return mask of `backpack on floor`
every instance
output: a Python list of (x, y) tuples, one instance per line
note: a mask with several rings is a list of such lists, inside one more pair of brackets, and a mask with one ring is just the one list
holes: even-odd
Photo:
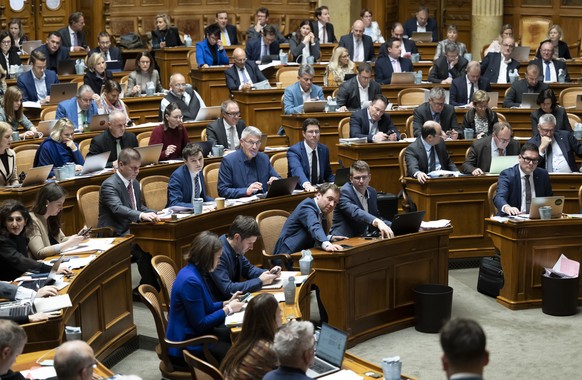
[(504, 274), (501, 266), (500, 255), (496, 255), (492, 257), (483, 257), (480, 264), (479, 271), (477, 289), (480, 293), (493, 297), (497, 297), (504, 284)]

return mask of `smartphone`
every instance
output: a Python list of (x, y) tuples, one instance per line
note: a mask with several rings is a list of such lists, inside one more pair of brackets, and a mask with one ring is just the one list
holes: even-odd
[(78, 235), (83, 236), (87, 236), (90, 232), (92, 230), (92, 226), (89, 227), (85, 229), (84, 227), (78, 234)]
[(280, 271), (280, 269), (274, 268), (272, 268), (269, 272), (272, 274), (278, 274)]
[(240, 297), (240, 302), (246, 302), (249, 298), (252, 295), (250, 294), (252, 293), (248, 292), (246, 293)]

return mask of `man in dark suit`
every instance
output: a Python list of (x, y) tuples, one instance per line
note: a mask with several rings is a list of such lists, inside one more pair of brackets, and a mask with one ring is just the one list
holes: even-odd
[(400, 140), (400, 133), (393, 123), (389, 115), (385, 111), (388, 101), (382, 94), (374, 96), (368, 107), (352, 113), (350, 120), (350, 138), (359, 137), (357, 138), (366, 137), (368, 142), (396, 141)]
[(327, 215), (333, 211), (339, 200), (340, 191), (336, 184), (330, 183), (325, 183), (318, 187), (317, 193), (315, 198), (306, 198), (300, 203), (286, 221), (282, 229), (281, 233), (274, 250), (273, 254), (298, 252), (304, 249), (314, 248), (316, 246), (327, 251), (339, 251), (344, 249), (341, 246), (333, 243), (346, 238), (345, 236), (337, 236), (327, 235)]
[(448, 154), (445, 144), (443, 140), (445, 136), (439, 124), (434, 121), (426, 121), (422, 128), (421, 138), (418, 138), (406, 148), (405, 154), (407, 170), (407, 176), (416, 178), (423, 185), (429, 178), (427, 174), (436, 170), (459, 171)]
[(313, 32), (321, 44), (326, 43), (337, 43), (336, 37), (334, 33), (334, 26), (330, 22), (330, 16), (329, 9), (326, 5), (316, 8), (315, 12), (316, 20), (311, 21), (311, 28)]
[(288, 168), (288, 176), (299, 176), (298, 186), (307, 191), (316, 191), (316, 185), (327, 182), (333, 182), (335, 178), (331, 169), (329, 155), (329, 150), (326, 145), (319, 143), (320, 139), (320, 125), (318, 120), (313, 118), (306, 118), (302, 125), (304, 141), (299, 142), (290, 147), (287, 152)]
[(440, 340), (443, 351), (443, 355), (441, 361), (448, 378), (452, 378), (462, 380), (483, 380), (484, 367), (489, 363), (489, 353), (486, 348), (486, 337), (484, 332), (477, 322), (467, 319), (456, 318), (447, 322), (440, 331)]
[(247, 44), (249, 40), (258, 38), (262, 36), (265, 25), (270, 25), (274, 28), (276, 35), (276, 40), (280, 43), (288, 43), (287, 38), (285, 38), (279, 30), (278, 24), (269, 24), (268, 22), (269, 10), (265, 7), (261, 7), (256, 10), (255, 16), (255, 24), (250, 26), (247, 31)]
[[(403, 57), (410, 58), (411, 55), (418, 53), (418, 50), (415, 42), (409, 39), (404, 37), (404, 29), (401, 23), (396, 22), (391, 25), (391, 36), (401, 41), (401, 56)], [(384, 51), (381, 49), (381, 53)]]
[(504, 98), (503, 105), (504, 108), (519, 108), (521, 105), (523, 93), (538, 93), (549, 88), (549, 85), (540, 80), (540, 70), (538, 66), (530, 63), (526, 69), (525, 79), (517, 80), (513, 83), (511, 85), (509, 90)]
[(261, 38), (256, 38), (248, 40), (247, 39), (245, 51), (248, 59), (254, 61), (263, 61), (268, 56), (279, 55), (279, 41), (277, 41), (275, 28), (271, 25), (266, 25), (264, 26)]
[(435, 121), (440, 124), (442, 130), (446, 132), (449, 138), (453, 139), (462, 138), (463, 136), (462, 129), (458, 123), (456, 114), (453, 106), (445, 103), (445, 90), (440, 87), (434, 87), (429, 91), (428, 101), (415, 108), (413, 115), (413, 129), (414, 137), (420, 137), (422, 128), (426, 121)]
[[(99, 208), (98, 227), (109, 227), (113, 229), (115, 236), (124, 236), (130, 233), (130, 224), (142, 221), (149, 222), (160, 222), (159, 218), (155, 211), (143, 206), (139, 182), (136, 180), (141, 164), (141, 155), (133, 148), (126, 148), (120, 152), (118, 160), (118, 168), (117, 172), (104, 181), (101, 186), (99, 194)], [(150, 284), (158, 290), (160, 289), (151, 264), (151, 255), (140, 248), (137, 244), (133, 244), (131, 248), (132, 258), (137, 261), (138, 269), (142, 278), (140, 283)]]
[[(46, 70), (46, 57), (42, 52), (35, 50), (30, 56), (30, 61), (32, 68), (18, 77), (17, 85), (22, 91), (23, 97), (22, 101), (27, 101), (38, 102), (42, 104), (50, 102), (50, 89), (52, 84), (59, 83), (56, 73), (50, 70)], [(41, 81), (37, 86), (35, 83), (35, 79)]]
[(543, 82), (547, 83), (558, 82), (559, 80), (560, 70), (562, 70), (565, 75), (565, 82), (571, 82), (565, 62), (560, 60), (552, 59), (554, 48), (551, 41), (547, 41), (542, 43), (539, 51), (542, 59), (536, 58), (528, 63), (537, 65), (542, 78)]
[(259, 227), (254, 217), (238, 215), (230, 226), (228, 233), (219, 237), (222, 243), (222, 254), (220, 258), (220, 262), (213, 271), (207, 274), (207, 283), (213, 298), (217, 301), (225, 301), (230, 299), (236, 291), (243, 293), (260, 291), (263, 285), (269, 285), (280, 275), (281, 267), (276, 266), (268, 270), (256, 267), (245, 257), (245, 253), (253, 249), (253, 246), (260, 234)]
[(412, 32), (416, 31), (419, 32), (432, 32), (432, 42), (439, 42), (437, 22), (433, 18), (429, 18), (429, 11), (427, 7), (423, 6), (419, 6), (419, 8), (416, 13), (415, 17), (411, 18), (404, 23), (404, 35), (408, 38), (412, 37)]
[(338, 46), (346, 48), (354, 62), (368, 62), (376, 60), (375, 59), (374, 47), (372, 38), (364, 34), (365, 27), (362, 20), (358, 19), (353, 24), (351, 33), (341, 37)]
[(549, 172), (566, 173), (579, 172), (576, 162), (575, 155), (582, 157), (582, 145), (572, 132), (561, 130), (556, 130), (556, 117), (549, 113), (541, 116), (538, 125), (538, 133), (528, 141), (539, 147), (539, 151), (540, 159), (539, 166), (544, 168)]
[(258, 83), (267, 79), (259, 69), (255, 62), (248, 60), (244, 49), (240, 48), (236, 48), (233, 52), (233, 58), (234, 64), (225, 71), (226, 83), (230, 91), (250, 89), (254, 83)]
[(240, 110), (238, 104), (233, 100), (230, 99), (225, 101), (221, 104), (221, 112), (222, 116), (208, 125), (206, 129), (208, 141), (214, 141), (218, 145), (222, 145), (227, 149), (234, 150), (239, 148), (240, 144), (240, 139), (243, 131), (246, 127), (244, 120), (240, 119)]
[(90, 49), (87, 44), (85, 34), (83, 30), (85, 23), (84, 17), (82, 12), (73, 12), (68, 19), (69, 26), (61, 29), (57, 32), (61, 35), (62, 41), (62, 46), (67, 50), (74, 52), (85, 51), (89, 53)]
[(109, 122), (108, 129), (92, 139), (87, 156), (92, 156), (109, 151), (110, 153), (107, 163), (107, 167), (118, 168), (118, 156), (121, 151), (126, 148), (134, 148), (138, 146), (138, 142), (134, 133), (126, 131), (126, 114), (119, 110), (113, 110), (108, 117)]
[(467, 70), (466, 75), (456, 78), (452, 82), (450, 89), (450, 93), (449, 104), (456, 106), (463, 106), (468, 104), (472, 105), (472, 101), (474, 93), (479, 90), (490, 92), (491, 90), (491, 86), (489, 81), (486, 77), (481, 77), (480, 73), (481, 71), (479, 62), (475, 61), (471, 61), (467, 66)]
[(367, 107), (370, 101), (377, 95), (381, 95), (382, 93), (381, 87), (376, 81), (372, 79), (372, 69), (369, 63), (363, 62), (358, 65), (358, 75), (342, 83), (338, 90), (337, 99), (338, 112), (355, 111)]
[(466, 75), (466, 67), (468, 62), (464, 57), (459, 55), (459, 49), (457, 44), (453, 43), (448, 43), (445, 47), (445, 54), (436, 60), (435, 60), (431, 69), (429, 72), (428, 81), (432, 83), (451, 84), (453, 79)]
[(268, 156), (264, 153), (259, 151), (262, 133), (257, 127), (249, 126), (242, 132), (241, 139), (241, 147), (223, 158), (220, 166), (218, 180), (218, 194), (222, 197), (231, 199), (244, 197), (259, 193), (266, 193), (272, 182), (281, 178), (279, 174), (275, 171), (270, 162)]
[(474, 140), (470, 148), (466, 159), (461, 168), (461, 172), (465, 174), (471, 174), (475, 176), (482, 175), (490, 170), (492, 157), (505, 156), (513, 156), (519, 154), (520, 145), (518, 141), (512, 138), (512, 128), (510, 124), (506, 122), (499, 122), (494, 124), (492, 135), (484, 137), (480, 139)]
[(91, 51), (90, 55), (97, 53), (101, 53), (105, 56), (105, 61), (117, 61), (122, 62), (122, 57), (121, 52), (119, 48), (111, 45), (111, 36), (105, 31), (103, 31), (98, 34), (98, 46)]
[(177, 206), (188, 208), (193, 208), (193, 198), (202, 198), (204, 202), (213, 200), (213, 198), (207, 195), (203, 173), (204, 159), (202, 148), (197, 143), (188, 143), (182, 151), (182, 157), (185, 163), (174, 171), (169, 179), (167, 191), (167, 207)]
[(401, 58), (401, 41), (393, 37), (392, 37), (382, 46), (386, 46), (386, 55), (380, 57), (375, 64), (375, 80), (381, 84), (391, 84), (392, 73), (397, 72), (413, 72), (413, 67), (412, 62), (407, 58)]
[(232, 25), (228, 23), (228, 14), (226, 10), (220, 10), (216, 12), (216, 23), (220, 29), (220, 37), (223, 46), (238, 45), (238, 32), (236, 26)]
[(538, 197), (552, 196), (553, 194), (548, 172), (544, 169), (538, 167), (539, 157), (538, 146), (528, 142), (521, 147), (519, 158), (519, 163), (512, 167), (504, 170), (499, 174), (497, 191), (493, 201), (498, 211), (498, 215), (517, 215), (523, 213), (529, 213), (531, 198)]
[(350, 237), (361, 236), (372, 230), (378, 230), (382, 238), (389, 238), (393, 237), (393, 233), (389, 226), (380, 218), (380, 214), (377, 205), (377, 193), (375, 189), (369, 185), (371, 178), (371, 172), (369, 166), (365, 161), (356, 160), (350, 168), (350, 182), (345, 183), (342, 187), (339, 201), (337, 206), (334, 210), (333, 219), (333, 224), (330, 231), (330, 234)]
[(69, 50), (65, 48), (61, 47), (61, 35), (57, 32), (50, 32), (47, 38), (46, 43), (40, 46), (33, 51), (38, 51), (43, 53), (45, 55), (47, 64), (47, 69), (57, 73), (57, 70), (60, 63), (61, 62), (69, 59)]
[(493, 52), (488, 53), (482, 61), (480, 66), (481, 68), (481, 75), (486, 78), (492, 83), (510, 83), (509, 73), (514, 70), (518, 70), (520, 63), (510, 57), (515, 46), (515, 42), (513, 37), (505, 37), (502, 42), (501, 47), (501, 52), (497, 53)]

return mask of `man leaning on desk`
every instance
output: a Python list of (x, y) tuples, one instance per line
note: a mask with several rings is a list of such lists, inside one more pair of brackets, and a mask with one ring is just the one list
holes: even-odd
[(109, 151), (110, 153), (106, 166), (109, 168), (113, 167), (118, 168), (118, 156), (121, 151), (126, 148), (134, 148), (138, 146), (137, 138), (134, 133), (126, 131), (126, 115), (123, 111), (115, 110), (108, 115), (108, 128), (99, 135), (91, 139), (89, 150), (87, 157)]
[(428, 101), (415, 108), (413, 115), (413, 133), (416, 138), (420, 138), (422, 128), (426, 121), (433, 121), (438, 122), (442, 130), (446, 132), (446, 138), (457, 139), (463, 137), (463, 130), (459, 125), (454, 107), (450, 104), (446, 104), (446, 95), (445, 90), (441, 87), (434, 87), (429, 92)]
[(167, 195), (168, 200), (167, 207), (177, 206), (189, 208), (193, 208), (193, 198), (201, 198), (205, 201), (211, 201), (214, 199), (207, 194), (205, 188), (205, 183), (202, 170), (204, 165), (204, 160), (202, 148), (198, 144), (192, 143), (188, 143), (182, 151), (182, 156), (184, 164), (175, 170), (172, 174), (168, 182)]
[(370, 64), (366, 62), (361, 62), (358, 67), (358, 72), (357, 76), (343, 82), (338, 90), (337, 99), (338, 112), (344, 112), (348, 111), (352, 112), (366, 108), (371, 100), (377, 95), (381, 95), (382, 93), (381, 87), (372, 77), (372, 68)]
[(352, 113), (350, 120), (350, 138), (366, 138), (368, 142), (397, 141), (401, 138), (400, 133), (393, 123), (389, 115), (385, 111), (388, 101), (385, 96), (380, 94), (374, 96), (367, 107)]

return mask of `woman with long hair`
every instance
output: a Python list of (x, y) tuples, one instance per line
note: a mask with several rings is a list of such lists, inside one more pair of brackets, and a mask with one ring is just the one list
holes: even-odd
[(8, 29), (13, 38), (14, 42), (14, 46), (20, 50), (22, 46), (23, 42), (25, 42), (29, 40), (27, 36), (24, 33), (21, 20), (17, 18), (14, 18), (9, 21), (8, 25)]
[(153, 130), (150, 138), (149, 145), (162, 143), (163, 145), (160, 155), (160, 159), (166, 160), (175, 159), (180, 159), (181, 155), (182, 149), (188, 144), (189, 140), (186, 129), (183, 125), (182, 120), (182, 112), (177, 104), (172, 102), (165, 109), (163, 115), (163, 124), (156, 126)]
[(37, 133), (37, 130), (29, 119), (24, 114), (24, 108), (22, 104), (23, 97), (22, 90), (16, 86), (11, 86), (6, 91), (3, 102), (3, 107), (0, 107), (0, 121), (4, 121), (10, 124), (13, 132), (17, 132), (19, 130), (19, 126), (23, 126), (24, 132), (19, 134), (19, 139), (31, 138), (35, 137)]
[(342, 47), (336, 47), (333, 53), (329, 63), (326, 69), (326, 74), (328, 78), (328, 86), (338, 86), (342, 84), (344, 80), (345, 74), (356, 74), (357, 72), (356, 64), (350, 59), (350, 55), (347, 49)]
[(4, 186), (13, 185), (18, 183), (18, 174), (16, 164), (16, 154), (10, 147), (12, 140), (12, 129), (8, 123), (4, 122), (0, 122), (0, 186)]
[(154, 67), (153, 59), (151, 55), (148, 51), (139, 52), (136, 58), (135, 70), (129, 74), (126, 96), (131, 97), (139, 96), (142, 94), (146, 94), (147, 84), (149, 81), (154, 83), (156, 93), (161, 93), (163, 89), (158, 71)]
[(87, 59), (87, 69), (84, 76), (84, 83), (91, 87), (95, 94), (101, 94), (102, 87), (107, 80), (112, 80), (113, 78), (111, 71), (107, 70), (106, 67), (105, 56), (101, 53), (94, 53)]
[(311, 28), (311, 24), (310, 20), (303, 20), (294, 35), (289, 40), (290, 50), (294, 60), (297, 61), (301, 55), (301, 59), (300, 64), (307, 64), (307, 57), (312, 56), (314, 61), (318, 61), (320, 57), (320, 49), (319, 42), (316, 38)]
[(152, 44), (154, 49), (157, 49), (169, 47), (182, 46), (183, 44), (180, 38), (179, 32), (177, 28), (170, 26), (170, 21), (169, 17), (165, 14), (157, 14), (154, 20), (155, 28), (152, 32)]

